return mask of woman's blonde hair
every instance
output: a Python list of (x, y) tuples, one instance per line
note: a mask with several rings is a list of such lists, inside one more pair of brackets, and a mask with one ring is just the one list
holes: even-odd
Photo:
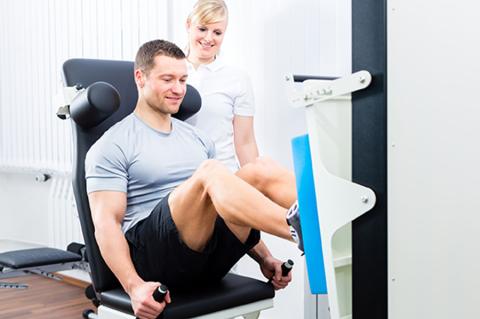
[(205, 24), (216, 23), (224, 20), (228, 20), (228, 10), (226, 5), (223, 0), (199, 0), (194, 6), (190, 14), (187, 19), (187, 22), (197, 22), (201, 24)]

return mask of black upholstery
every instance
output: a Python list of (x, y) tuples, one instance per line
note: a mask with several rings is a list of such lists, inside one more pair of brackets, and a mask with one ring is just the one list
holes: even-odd
[[(91, 59), (72, 59), (65, 62), (63, 66), (63, 77), (65, 86), (80, 86), (87, 89), (72, 102), (71, 106), (74, 152), (72, 176), (74, 193), (86, 246), (87, 258), (90, 262), (92, 270), (92, 280), (96, 290), (101, 291), (117, 287), (116, 279), (102, 259), (94, 237), (94, 230), (89, 208), (85, 182), (84, 163), (86, 153), (96, 140), (110, 127), (133, 111), (138, 97), (133, 75), (133, 62), (125, 61), (95, 60)], [(197, 91), (189, 87), (188, 95), (176, 117), (182, 119), (187, 118), (199, 110), (201, 103), (191, 103), (196, 99), (201, 101)], [(98, 98), (92, 98), (90, 93), (92, 92), (90, 85), (96, 88), (95, 92), (101, 91), (103, 98), (97, 101)], [(105, 99), (115, 103), (120, 103), (119, 107), (115, 105), (109, 107), (104, 105)], [(112, 88), (118, 92), (119, 100), (115, 99)], [(92, 101), (98, 104), (94, 106), (90, 106), (85, 102)], [(107, 86), (97, 82), (106, 82)], [(188, 108), (182, 107), (188, 104)]]
[(81, 256), (71, 252), (58, 249), (45, 247), (45, 248), (24, 249), (0, 253), (0, 265), (14, 269), (18, 269), (30, 267), (38, 267), (48, 265), (73, 262), (77, 262), (81, 260)]
[(118, 283), (101, 256), (94, 237), (94, 229), (87, 197), (84, 167), (85, 155), (94, 142), (112, 125), (133, 111), (137, 98), (137, 91), (131, 89), (135, 87), (133, 76), (133, 66), (132, 62), (114, 61), (105, 61), (74, 59), (65, 62), (63, 66), (64, 82), (66, 86), (80, 85), (83, 89), (96, 82), (101, 81), (109, 83), (115, 87), (120, 92), (120, 109), (95, 126), (85, 128), (73, 121), (72, 121), (74, 153), (73, 158), (72, 178), (74, 193), (83, 235), (85, 241), (87, 257), (90, 263), (92, 283), (97, 291), (103, 291), (118, 287)]
[[(63, 66), (64, 82), (66, 86), (72, 86), (79, 85), (87, 89), (71, 103), (70, 110), (72, 119), (74, 154), (72, 175), (74, 192), (83, 234), (86, 246), (87, 258), (90, 264), (93, 285), (100, 297), (100, 302), (104, 305), (131, 313), (130, 301), (128, 295), (124, 292), (116, 279), (104, 262), (94, 237), (94, 227), (92, 222), (86, 189), (84, 166), (85, 155), (94, 142), (111, 126), (132, 112), (137, 100), (137, 93), (133, 73), (133, 63), (125, 61), (94, 60), (84, 59), (73, 59), (65, 62)], [(162, 318), (184, 318), (221, 310), (231, 307), (274, 297), (274, 291), (271, 285), (261, 281), (230, 274), (220, 284), (185, 293), (172, 293), (173, 303), (166, 308)], [(188, 85), (187, 94), (178, 113), (173, 116), (183, 120), (194, 114), (199, 110), (201, 103), (200, 94), (192, 87)], [(102, 98), (92, 97), (93, 93), (102, 95)]]
[(96, 126), (102, 122), (117, 110), (120, 104), (120, 96), (116, 88), (108, 83), (99, 81), (92, 84), (86, 88), (86, 91), (76, 97), (72, 102), (69, 109), (71, 117), (75, 123), (84, 128), (90, 128)]
[[(271, 298), (274, 296), (273, 291), (270, 285), (261, 281), (233, 274), (227, 274), (223, 281), (216, 285), (205, 287), (192, 288), (191, 291), (179, 293), (172, 292), (172, 303), (168, 305), (162, 315), (162, 318), (175, 319), (188, 318), (198, 316), (225, 309), (257, 301)], [(133, 314), (129, 297), (122, 289), (114, 289), (101, 294), (102, 303), (107, 306), (128, 313)]]

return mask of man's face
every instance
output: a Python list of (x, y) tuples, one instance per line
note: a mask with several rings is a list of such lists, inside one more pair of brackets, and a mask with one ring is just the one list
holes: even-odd
[(173, 114), (178, 112), (181, 103), (186, 93), (187, 68), (185, 59), (180, 59), (164, 56), (156, 56), (154, 60), (154, 67), (146, 74), (138, 69), (136, 73), (137, 84), (139, 85), (139, 93), (144, 100), (152, 110), (165, 114)]

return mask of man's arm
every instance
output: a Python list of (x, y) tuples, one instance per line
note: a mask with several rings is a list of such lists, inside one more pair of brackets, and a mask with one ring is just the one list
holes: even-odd
[(268, 279), (270, 279), (275, 289), (283, 289), (288, 285), (291, 280), (291, 271), (287, 276), (283, 277), (281, 267), (282, 263), (279, 259), (274, 258), (265, 244), (261, 239), (258, 244), (251, 249), (247, 254), (258, 263), (264, 276)]
[[(137, 317), (142, 318), (156, 318), (163, 310), (166, 302), (158, 303), (153, 300), (152, 296), (153, 290), (161, 284), (150, 282), (145, 282), (137, 273), (131, 259), (129, 247), (121, 228), (126, 209), (126, 194), (122, 192), (110, 191), (98, 191), (89, 193), (89, 201), (91, 209), (93, 222), (95, 227), (95, 237), (99, 247), (102, 256), (109, 267), (120, 282), (124, 289), (129, 295), (132, 301), (132, 307)], [(165, 301), (170, 302), (168, 294)]]

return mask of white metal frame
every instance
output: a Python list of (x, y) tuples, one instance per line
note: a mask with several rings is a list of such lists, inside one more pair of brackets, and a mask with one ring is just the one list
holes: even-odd
[[(195, 317), (192, 319), (218, 319), (235, 318), (242, 315), (246, 319), (255, 319), (259, 318), (260, 311), (273, 307), (273, 299), (265, 299), (259, 301), (244, 305), (211, 313), (206, 315)], [(101, 305), (98, 309), (98, 314), (95, 318), (102, 319), (135, 319), (134, 316), (117, 310)]]
[(319, 223), (320, 227), (321, 237), (331, 319), (341, 319), (337, 287), (337, 279), (335, 273), (335, 262), (332, 244), (334, 235), (339, 229), (373, 208), (376, 200), (374, 192), (370, 189), (334, 175), (329, 172), (322, 161), (321, 144), (322, 129), (319, 124), (322, 113), (322, 102), (334, 99), (350, 99), (350, 93), (367, 87), (371, 81), (371, 74), (367, 71), (361, 71), (335, 80), (304, 80), (301, 90), (296, 90), (293, 83), (293, 76), (286, 76), (290, 102), (295, 107), (305, 107), (308, 133), (311, 153)]
[(335, 98), (341, 98), (350, 93), (366, 88), (371, 83), (371, 75), (368, 71), (362, 70), (347, 76), (333, 80), (305, 80), (302, 84), (302, 90), (296, 90), (293, 84), (294, 79), (293, 75), (287, 75), (285, 79), (287, 83), (287, 89), (289, 100), (293, 107), (299, 108), (312, 106), (317, 103)]

